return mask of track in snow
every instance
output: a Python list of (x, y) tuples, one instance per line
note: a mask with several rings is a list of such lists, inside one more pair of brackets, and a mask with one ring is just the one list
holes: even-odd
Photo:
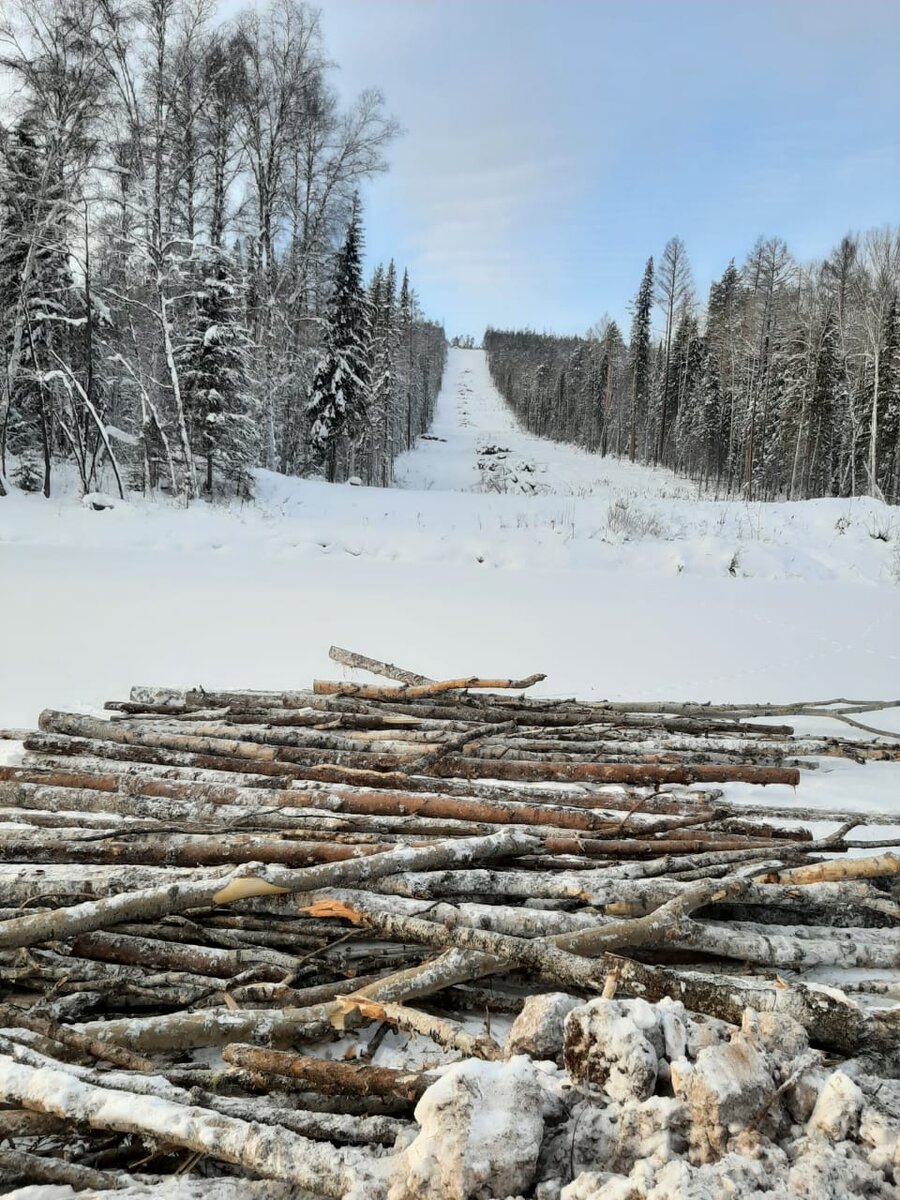
[(691, 496), (695, 490), (670, 472), (593, 454), (576, 447), (539, 438), (523, 430), (491, 381), (485, 351), (450, 348), (432, 428), (413, 450), (397, 459), (394, 478), (399, 486), (424, 490), (493, 492), (511, 494), (589, 495), (605, 489), (624, 488), (639, 490), (643, 496)]

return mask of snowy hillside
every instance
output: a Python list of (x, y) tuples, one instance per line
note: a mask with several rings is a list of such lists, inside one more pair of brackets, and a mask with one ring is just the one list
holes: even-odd
[(109, 511), (84, 508), (72, 494), (50, 500), (18, 493), (0, 503), (0, 584), (2, 591), (0, 722), (25, 725), (47, 704), (97, 703), (139, 681), (287, 687), (325, 670), (327, 645), (333, 640), (408, 662), (436, 676), (479, 670), (500, 673), (548, 670), (547, 692), (598, 697), (777, 699), (845, 694), (886, 696), (900, 689), (900, 513), (871, 500), (829, 500), (767, 506), (703, 501), (673, 475), (534, 439), (519, 431), (490, 383), (481, 351), (451, 350), (432, 434), (398, 462), (395, 490), (332, 486), (259, 472), (256, 504), (225, 508), (197, 503), (189, 511), (136, 499)]

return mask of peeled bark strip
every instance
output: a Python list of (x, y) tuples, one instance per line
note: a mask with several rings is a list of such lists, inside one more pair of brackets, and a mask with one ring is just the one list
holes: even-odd
[(133, 1093), (98, 1087), (81, 1081), (61, 1070), (31, 1068), (0, 1054), (0, 1096), (3, 1100), (94, 1128), (156, 1138), (163, 1143), (198, 1152), (214, 1159), (245, 1167), (263, 1177), (293, 1183), (329, 1197), (342, 1197), (356, 1187), (364, 1187), (373, 1199), (384, 1195), (381, 1164), (351, 1147), (323, 1146), (285, 1129), (242, 1120), (196, 1107), (189, 1107), (156, 1097), (135, 1105)]
[(282, 1075), (297, 1081), (310, 1090), (328, 1095), (375, 1096), (414, 1105), (434, 1080), (434, 1076), (421, 1072), (405, 1072), (383, 1067), (314, 1058), (236, 1043), (227, 1046), (223, 1052), (223, 1059), (232, 1065), (263, 1074)]

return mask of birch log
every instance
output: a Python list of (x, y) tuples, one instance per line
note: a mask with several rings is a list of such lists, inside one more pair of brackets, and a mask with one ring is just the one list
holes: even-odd
[(291, 871), (271, 867), (264, 870), (237, 872), (223, 879), (176, 883), (115, 896), (44, 913), (38, 913), (0, 922), (0, 948), (24, 946), (95, 930), (126, 921), (155, 919), (165, 914), (233, 902), (249, 896), (279, 894), (380, 877), (400, 871), (469, 864), (477, 859), (522, 855), (540, 847), (536, 840), (512, 833), (502, 833), (483, 838), (462, 839), (422, 848), (403, 848), (367, 857)]
[(134, 1094), (85, 1083), (60, 1070), (32, 1068), (0, 1054), (0, 1096), (5, 1101), (89, 1127), (156, 1138), (162, 1143), (196, 1151), (213, 1159), (242, 1166), (264, 1177), (297, 1184), (319, 1194), (339, 1198), (351, 1194), (379, 1200), (385, 1193), (383, 1163), (351, 1147), (324, 1146), (285, 1129), (242, 1120), (194, 1106), (190, 1107), (157, 1097), (145, 1097), (137, 1104)]
[(405, 684), (414, 685), (426, 685), (435, 682), (427, 677), (386, 662), (374, 659), (367, 656), (332, 645), (329, 650), (329, 656), (332, 660), (354, 669), (361, 669), (373, 674)]

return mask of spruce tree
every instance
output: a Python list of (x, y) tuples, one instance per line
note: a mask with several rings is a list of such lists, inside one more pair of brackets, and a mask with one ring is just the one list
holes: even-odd
[(880, 386), (882, 398), (882, 412), (878, 432), (879, 438), (878, 457), (881, 465), (880, 476), (882, 493), (887, 501), (896, 503), (900, 492), (900, 305), (896, 291), (892, 296), (885, 312), (883, 342), (881, 357)]
[(724, 464), (726, 418), (723, 399), (718, 348), (713, 343), (708, 333), (703, 349), (699, 387), (699, 408), (698, 427), (702, 450), (702, 479), (707, 485), (715, 472), (717, 489), (722, 479)]
[(206, 247), (201, 253), (198, 287), (193, 296), (193, 307), (186, 336), (178, 351), (178, 361), (191, 443), (196, 453), (205, 456), (207, 466), (205, 491), (212, 494), (216, 469), (241, 495), (249, 495), (251, 474), (258, 452), (257, 415), (248, 380), (250, 352), (249, 337), (240, 320), (242, 304), (236, 284), (233, 266), (226, 251), (218, 247)]
[(630, 343), (630, 362), (632, 378), (631, 417), (629, 456), (631, 461), (635, 461), (637, 449), (637, 431), (639, 422), (645, 423), (649, 399), (651, 366), (650, 337), (651, 313), (653, 301), (653, 257), (647, 260), (644, 274), (634, 304)]
[(405, 427), (405, 447), (408, 451), (412, 447), (413, 437), (413, 300), (409, 282), (408, 272), (405, 268), (403, 275), (398, 302), (398, 393), (402, 410), (401, 420)]
[(0, 477), (6, 449), (25, 456), (23, 480), (31, 487), (36, 471), (27, 457), (40, 445), (43, 459), (43, 492), (49, 496), (54, 401), (43, 375), (56, 367), (55, 357), (63, 348), (72, 283), (64, 218), (61, 214), (62, 182), (49, 176), (37, 119), (28, 115), (5, 138), (0, 190), (0, 356), (5, 370), (11, 360), (16, 361), (15, 379), (0, 425)]
[(834, 494), (837, 486), (836, 457), (836, 426), (835, 415), (841, 392), (841, 371), (839, 359), (838, 328), (834, 313), (829, 311), (824, 321), (817, 349), (809, 416), (810, 423), (805, 495), (826, 496)]
[(307, 413), (310, 424), (310, 453), (314, 461), (325, 470), (327, 479), (333, 483), (337, 476), (338, 454), (342, 444), (351, 443), (363, 432), (368, 415), (369, 395), (369, 307), (362, 283), (362, 232), (358, 197), (354, 197), (350, 220), (344, 242), (336, 256), (332, 287), (325, 318), (324, 352), (316, 369), (307, 402)]
[(685, 308), (680, 318), (673, 343), (670, 364), (670, 383), (675, 382), (669, 416), (674, 416), (675, 463), (678, 468), (692, 470), (702, 459), (703, 395), (702, 390), (703, 350), (697, 319)]
[(370, 483), (388, 486), (390, 482), (392, 461), (395, 450), (393, 435), (396, 381), (395, 377), (396, 337), (395, 289), (396, 281), (394, 265), (392, 261), (386, 272), (380, 264), (375, 270), (369, 291), (370, 317), (370, 409), (368, 466)]

